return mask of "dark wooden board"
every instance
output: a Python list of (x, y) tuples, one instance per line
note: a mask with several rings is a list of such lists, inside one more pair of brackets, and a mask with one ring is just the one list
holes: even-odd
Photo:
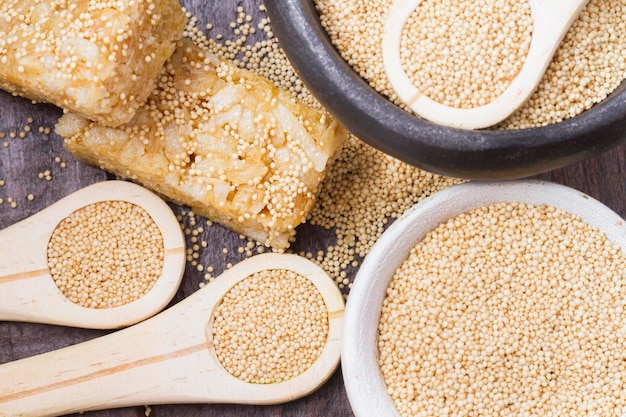
[[(59, 109), (49, 105), (37, 104), (0, 92), (0, 132), (6, 132), (7, 138), (0, 138), (0, 179), (6, 183), (0, 189), (0, 198), (5, 200), (0, 206), (0, 229), (26, 218), (66, 195), (88, 184), (112, 178), (108, 173), (75, 161), (63, 148), (60, 138), (53, 133), (47, 134), (38, 132), (39, 127), (52, 129), (61, 113)], [(267, 406), (215, 405), (206, 404), (192, 405), (151, 405), (151, 417), (239, 416), (270, 417), (279, 416), (352, 416), (339, 371), (321, 389), (307, 397), (283, 405)], [(622, 216), (626, 215), (626, 187), (624, 169), (626, 148), (620, 147), (595, 158), (569, 167), (544, 174), (538, 177), (572, 186), (602, 201)], [(108, 333), (104, 331), (79, 329), (26, 323), (0, 322), (0, 364), (81, 342)], [(241, 6), (255, 17), (254, 25), (258, 24), (264, 15), (259, 9), (260, 1), (248, 0), (244, 1), (226, 0), (205, 2), (197, 0), (183, 0), (183, 4), (200, 19), (199, 27), (203, 29), (208, 21), (216, 25), (211, 34), (223, 33), (226, 38), (232, 32), (227, 25), (236, 18), (236, 7)], [(235, 263), (245, 255), (238, 255), (235, 249), (243, 244), (237, 234), (216, 225), (205, 230), (201, 237), (212, 244), (201, 252), (201, 263), (215, 267), (214, 276), (224, 269), (227, 263)], [(323, 249), (333, 241), (331, 233), (306, 225), (298, 229), (297, 249)], [(188, 266), (181, 288), (173, 302), (177, 302), (198, 289), (204, 274)], [(97, 417), (120, 417), (145, 416), (144, 406), (91, 412), (82, 415)], [(32, 130), (22, 139), (7, 136), (12, 131), (19, 133), (27, 124)], [(52, 180), (39, 179), (38, 174), (47, 170), (51, 170)], [(7, 201), (10, 196), (19, 204), (13, 209)], [(178, 213), (185, 213), (185, 207), (171, 206)], [(54, 158), (59, 158), (68, 165), (64, 168)], [(27, 199), (30, 193), (36, 197), (32, 202)], [(227, 255), (221, 250), (225, 247), (229, 249)]]

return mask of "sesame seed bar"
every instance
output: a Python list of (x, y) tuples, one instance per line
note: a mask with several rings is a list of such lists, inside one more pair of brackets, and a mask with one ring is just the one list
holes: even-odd
[(266, 79), (234, 65), (202, 49), (184, 38), (161, 72), (156, 89), (130, 122), (118, 128), (105, 127), (74, 113), (65, 114), (57, 123), (56, 132), (64, 138), (65, 147), (79, 159), (146, 186), (173, 201), (190, 207), (198, 214), (222, 224), (267, 246), (280, 249), (287, 248), (295, 234), (295, 227), (306, 220), (327, 170), (347, 138), (347, 132), (324, 111), (312, 108), (294, 100), (290, 94), (279, 89)]
[(35, 101), (51, 103), (107, 125), (116, 126), (129, 121), (138, 107), (144, 102), (154, 87), (156, 78), (164, 62), (173, 52), (176, 42), (182, 35), (187, 19), (178, 0), (142, 0), (113, 2), (100, 0), (67, 0), (63, 1), (9, 0), (0, 3), (0, 88)]

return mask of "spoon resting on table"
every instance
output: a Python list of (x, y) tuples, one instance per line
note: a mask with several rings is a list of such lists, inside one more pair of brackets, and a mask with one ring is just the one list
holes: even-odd
[[(344, 305), (343, 297), (333, 280), (318, 266), (304, 257), (288, 254), (268, 253), (251, 257), (237, 264), (198, 291), (172, 307), (138, 324), (77, 345), (0, 365), (0, 416), (56, 416), (82, 411), (150, 404), (205, 403), (272, 404), (290, 401), (308, 394), (323, 384), (335, 370), (339, 362)], [(283, 381), (272, 383), (248, 382), (230, 373), (218, 358), (216, 334), (223, 334), (216, 327), (216, 311), (232, 290), (256, 274), (278, 269), (294, 272), (312, 284), (323, 300), (327, 322), (320, 353), (301, 373)], [(247, 312), (255, 311), (260, 301), (272, 296), (273, 291), (259, 291), (256, 298), (234, 306), (234, 311), (239, 310), (245, 321)], [(270, 319), (282, 323), (276, 327), (280, 331), (304, 318), (303, 328), (317, 327), (315, 323), (305, 324), (307, 317), (293, 317), (284, 314)], [(255, 343), (261, 329), (252, 325), (249, 331), (251, 344), (246, 351), (250, 355), (257, 354), (260, 345)], [(307, 347), (306, 340), (296, 338), (279, 359), (291, 358), (290, 348), (295, 349), (296, 355)], [(264, 338), (268, 340), (282, 339), (278, 331)], [(307, 297), (301, 297), (307, 312), (311, 303)], [(258, 284), (249, 284), (250, 291), (259, 290)], [(244, 298), (244, 292), (237, 290), (235, 296)]]
[[(0, 320), (33, 322), (78, 327), (103, 329), (124, 327), (142, 320), (162, 310), (171, 300), (178, 289), (186, 263), (184, 238), (180, 225), (170, 207), (159, 197), (141, 186), (125, 181), (104, 181), (86, 187), (67, 196), (32, 216), (0, 231)], [(71, 245), (85, 244), (84, 240), (76, 243), (78, 226), (72, 222), (73, 216), (88, 208), (96, 207), (100, 204), (126, 204), (148, 214), (162, 238), (162, 248), (161, 270), (155, 270), (155, 279), (151, 288), (138, 298), (122, 305), (105, 308), (90, 308), (71, 300), (60, 290), (53, 277), (55, 271), (51, 267), (50, 252), (55, 250), (52, 239), (58, 233)], [(99, 263), (95, 266), (89, 264), (93, 261), (87, 256), (70, 267), (90, 270), (90, 278), (96, 281), (103, 279), (105, 265), (108, 260), (104, 242), (97, 249)], [(113, 244), (116, 251), (130, 250), (127, 246), (128, 236), (121, 234)], [(153, 265), (138, 265), (138, 271), (149, 269)], [(96, 218), (86, 218), (90, 224), (98, 224)], [(97, 234), (87, 239), (95, 241), (103, 236)], [(87, 279), (77, 273), (76, 280)], [(128, 280), (135, 279), (134, 275), (129, 273)], [(104, 288), (108, 283), (98, 282)], [(69, 263), (67, 258), (62, 263)], [(97, 292), (103, 289), (92, 289)]]
[(411, 80), (402, 65), (400, 47), (404, 24), (418, 6), (424, 0), (396, 0), (390, 9), (383, 31), (382, 47), (384, 67), (392, 88), (402, 102), (419, 116), (441, 125), (464, 129), (477, 129), (492, 126), (504, 120), (525, 103), (536, 89), (563, 38), (589, 0), (528, 0), (533, 24), (529, 49), (520, 70), (503, 92), (487, 104), (470, 108), (455, 107), (440, 103), (425, 95)]

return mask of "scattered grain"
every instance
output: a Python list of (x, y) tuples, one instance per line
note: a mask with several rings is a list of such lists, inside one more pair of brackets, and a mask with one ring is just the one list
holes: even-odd
[[(342, 153), (328, 175), (309, 218), (311, 224), (334, 230), (338, 244), (327, 247), (321, 265), (336, 281), (346, 287), (340, 272), (353, 268), (368, 252), (384, 231), (390, 219), (398, 218), (404, 211), (435, 192), (461, 182), (455, 179), (433, 174), (401, 162), (371, 147), (353, 137), (344, 147)], [(322, 256), (318, 252), (317, 259)]]
[(45, 171), (38, 173), (38, 179), (44, 179), (47, 181), (51, 181), (52, 179), (52, 174), (50, 170), (45, 170)]

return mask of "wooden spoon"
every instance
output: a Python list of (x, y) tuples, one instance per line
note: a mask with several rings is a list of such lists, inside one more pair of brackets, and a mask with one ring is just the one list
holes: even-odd
[(520, 71), (500, 97), (485, 105), (469, 109), (446, 106), (427, 97), (412, 83), (402, 66), (400, 55), (400, 44), (404, 23), (422, 0), (396, 0), (391, 7), (384, 27), (382, 43), (384, 66), (392, 87), (401, 101), (417, 114), (429, 120), (442, 125), (466, 129), (476, 129), (491, 126), (505, 119), (526, 102), (535, 90), (563, 38), (589, 0), (529, 0), (533, 22), (532, 38), (527, 56)]
[[(56, 351), (0, 365), (0, 416), (53, 416), (82, 411), (150, 404), (207, 403), (269, 404), (290, 401), (310, 393), (326, 381), (338, 366), (344, 307), (343, 297), (334, 282), (315, 263), (296, 255), (268, 253), (246, 259), (220, 275), (216, 280), (167, 310), (145, 321), (102, 337)], [(326, 304), (329, 320), (329, 332), (326, 345), (317, 361), (300, 375), (283, 382), (272, 384), (258, 384), (245, 382), (229, 374), (218, 361), (212, 341), (211, 325), (213, 311), (225, 295), (235, 284), (257, 272), (270, 269), (291, 270), (308, 278), (319, 290)]]
[[(162, 199), (139, 185), (123, 181), (104, 181), (84, 188), (62, 199), (31, 217), (0, 231), (0, 320), (22, 321), (90, 328), (118, 328), (132, 324), (155, 314), (167, 305), (178, 289), (185, 266), (185, 244), (180, 225), (171, 209)], [(130, 202), (142, 207), (152, 218), (160, 230), (164, 241), (164, 260), (162, 274), (150, 291), (138, 299), (122, 306), (102, 309), (86, 308), (67, 299), (53, 281), (47, 262), (47, 245), (54, 230), (61, 221), (77, 210), (94, 203), (111, 200)]]

